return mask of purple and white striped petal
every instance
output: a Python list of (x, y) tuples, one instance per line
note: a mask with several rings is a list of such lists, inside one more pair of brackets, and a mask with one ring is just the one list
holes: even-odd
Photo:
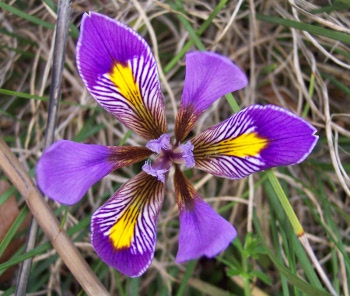
[(77, 203), (85, 194), (92, 185), (114, 170), (140, 161), (148, 157), (152, 152), (146, 148), (142, 147), (121, 146), (119, 147), (110, 147), (88, 144), (83, 144), (65, 140), (62, 140), (55, 143), (45, 150), (37, 165), (36, 172), (38, 186), (42, 192), (51, 198), (63, 204), (70, 205)]
[(190, 260), (196, 259), (202, 256), (213, 257), (228, 247), (232, 240), (236, 237), (237, 233), (233, 226), (214, 211), (208, 204), (203, 201), (196, 191), (176, 165), (174, 180), (175, 188), (175, 192), (179, 208), (180, 223), (179, 246), (178, 252), (175, 260), (180, 263)]
[(266, 106), (252, 105), (219, 124), (208, 129), (192, 139), (191, 141), (194, 146), (195, 167), (217, 176), (224, 177), (231, 179), (237, 179), (245, 177), (255, 172), (277, 166), (291, 165), (299, 163), (305, 159), (311, 152), (316, 144), (318, 137), (315, 135), (316, 129), (306, 121), (292, 113), (282, 108), (271, 105)]
[(148, 174), (141, 172), (127, 182), (100, 208), (93, 214), (91, 222), (91, 236), (92, 244), (98, 255), (104, 262), (126, 275), (132, 277), (136, 277), (142, 275), (150, 265), (154, 255), (155, 250), (158, 214), (162, 205), (164, 194), (164, 184)]
[(148, 140), (157, 138), (167, 131), (164, 103), (160, 88), (156, 63), (149, 46), (143, 38), (133, 30), (122, 23), (100, 14), (91, 12), (88, 14), (84, 14), (81, 26), (81, 31), (77, 46), (77, 64), (79, 72), (86, 87), (99, 104), (130, 129)]
[(178, 142), (182, 141), (188, 134), (199, 117), (210, 105), (222, 96), (228, 93), (241, 89), (247, 85), (247, 79), (245, 74), (234, 64), (228, 58), (212, 52), (193, 52), (186, 55), (186, 73), (183, 93), (181, 102), (175, 124), (175, 137)]

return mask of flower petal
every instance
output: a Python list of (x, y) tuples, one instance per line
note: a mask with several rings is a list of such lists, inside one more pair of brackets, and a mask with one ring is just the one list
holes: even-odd
[(237, 235), (235, 228), (228, 222), (215, 212), (208, 204), (203, 201), (193, 187), (185, 177), (176, 165), (175, 176), (174, 175), (175, 184), (175, 191), (179, 207), (180, 215), (180, 223), (179, 246), (178, 252), (175, 260), (180, 263), (190, 260), (205, 256), (210, 258), (215, 256), (222, 251), (227, 248), (230, 243)]
[(70, 205), (77, 203), (85, 194), (91, 186), (115, 169), (140, 161), (148, 157), (152, 152), (146, 148), (140, 147), (123, 146), (117, 147), (110, 147), (88, 144), (83, 144), (65, 140), (62, 140), (55, 143), (45, 150), (37, 165), (36, 172), (38, 185), (42, 192), (43, 192), (51, 198), (63, 204)]
[(171, 165), (170, 163), (169, 166), (167, 161), (163, 162), (164, 164), (165, 165), (161, 164), (159, 167), (156, 162), (156, 166), (153, 162), (153, 166), (150, 161), (151, 160), (147, 160), (141, 169), (149, 175), (156, 177), (157, 179), (163, 183), (165, 183), (168, 171), (170, 170)]
[(225, 94), (241, 89), (247, 85), (247, 79), (244, 73), (234, 64), (228, 58), (212, 52), (193, 52), (186, 55), (186, 73), (183, 93), (181, 103), (175, 123), (175, 135), (178, 142), (182, 141), (186, 137), (196, 121), (205, 110), (215, 101)]
[(79, 72), (85, 85), (97, 102), (126, 126), (148, 140), (157, 138), (167, 131), (164, 104), (160, 88), (156, 63), (149, 47), (142, 37), (124, 24), (100, 14), (91, 12), (83, 15), (80, 35), (77, 46), (77, 64)]
[(160, 182), (155, 178), (143, 172), (141, 172), (122, 186), (106, 203), (93, 214), (91, 224), (91, 236), (92, 244), (100, 258), (109, 265), (126, 275), (132, 277), (136, 277), (142, 275), (150, 265), (154, 255), (156, 240), (156, 231), (158, 214), (162, 204), (164, 195), (164, 184)]
[(147, 148), (154, 152), (158, 154), (163, 150), (170, 150), (171, 148), (171, 141), (170, 143), (171, 135), (169, 134), (163, 134), (157, 139), (150, 140), (146, 145)]
[(270, 105), (264, 107), (259, 105), (253, 105), (239, 112), (223, 122), (208, 129), (192, 139), (191, 141), (194, 146), (195, 167), (203, 170), (217, 176), (233, 179), (238, 179), (249, 175), (255, 172), (277, 166), (297, 164), (305, 159), (311, 152), (316, 144), (318, 137), (314, 135), (316, 129), (306, 121), (292, 113), (282, 108), (276, 106)]

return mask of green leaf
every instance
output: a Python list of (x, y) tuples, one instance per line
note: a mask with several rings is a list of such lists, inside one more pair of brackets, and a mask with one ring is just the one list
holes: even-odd
[(276, 267), (287, 279), (290, 283), (308, 295), (326, 296), (330, 296), (330, 294), (323, 290), (317, 288), (311, 285), (292, 273), (286, 267), (279, 263), (275, 256), (270, 250), (266, 243), (265, 243), (259, 223), (256, 217), (256, 215), (253, 220), (254, 221), (254, 225), (259, 236), (263, 246), (267, 254)]
[(0, 257), (2, 256), (5, 250), (11, 241), (14, 237), (16, 235), (17, 231), (21, 225), (29, 211), (28, 207), (26, 205), (20, 212), (8, 231), (3, 239), (0, 243)]
[(255, 270), (250, 273), (250, 274), (258, 278), (265, 283), (269, 285), (271, 285), (272, 284), (271, 279), (266, 273), (259, 271)]
[(300, 30), (308, 32), (312, 34), (318, 35), (326, 37), (348, 44), (350, 44), (350, 35), (321, 27), (296, 21), (287, 19), (282, 19), (282, 18), (264, 15), (259, 14), (255, 17), (261, 21), (273, 23)]
[(230, 276), (234, 276), (241, 275), (243, 271), (241, 269), (237, 268), (233, 267), (235, 268), (231, 268), (227, 270), (227, 275)]
[(55, 26), (54, 24), (47, 22), (28, 14), (23, 11), (17, 9), (13, 6), (0, 1), (0, 8), (1, 8), (7, 11), (24, 19), (28, 20), (28, 21), (46, 28), (51, 29), (53, 30)]
[(191, 260), (187, 265), (186, 271), (181, 281), (181, 283), (178, 291), (176, 295), (177, 296), (185, 295), (184, 294), (184, 292), (188, 284), (189, 279), (190, 279), (196, 264), (196, 260)]
[(16, 188), (13, 186), (10, 187), (10, 188), (3, 192), (0, 196), (0, 206), (2, 206), (10, 197), (12, 195), (16, 192)]

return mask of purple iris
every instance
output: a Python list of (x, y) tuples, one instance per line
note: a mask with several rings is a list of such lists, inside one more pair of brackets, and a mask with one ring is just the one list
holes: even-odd
[(92, 185), (114, 170), (147, 159), (154, 153), (154, 160), (146, 160), (141, 172), (127, 182), (101, 207), (92, 215), (91, 228), (92, 245), (102, 260), (128, 276), (134, 277), (143, 274), (150, 265), (155, 252), (157, 219), (163, 202), (165, 185), (170, 168), (174, 167), (174, 184), (180, 219), (179, 247), (176, 260), (182, 262), (204, 256), (213, 257), (226, 248), (236, 236), (235, 228), (214, 211), (199, 195), (182, 172), (180, 167), (197, 168), (214, 175), (231, 179), (243, 178), (255, 172), (276, 166), (298, 164), (309, 155), (316, 143), (315, 128), (299, 117), (279, 107), (254, 105), (247, 108), (189, 140), (187, 136), (198, 118), (216, 100), (227, 93), (242, 89), (248, 82), (243, 72), (227, 58), (211, 52), (193, 52), (186, 55), (186, 74), (183, 93), (174, 128), (174, 138), (168, 133), (165, 115), (165, 108), (159, 82), (156, 63), (149, 47), (143, 38), (124, 24), (97, 13), (83, 15), (80, 36), (77, 47), (77, 65), (84, 84), (98, 103), (128, 128), (148, 141), (146, 147), (121, 146), (116, 147), (82, 144), (64, 140), (55, 143), (45, 151), (37, 166), (37, 178), (40, 189), (51, 198), (63, 204), (71, 205), (77, 203)]

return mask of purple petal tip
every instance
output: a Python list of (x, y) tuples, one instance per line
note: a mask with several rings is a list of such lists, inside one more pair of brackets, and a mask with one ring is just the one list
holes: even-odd
[(178, 253), (175, 260), (179, 263), (205, 256), (210, 258), (215, 256), (226, 248), (237, 235), (235, 228), (228, 222), (219, 215), (206, 203), (198, 198), (194, 201), (192, 209), (183, 208), (180, 213), (180, 224), (179, 247)]
[(55, 143), (47, 149), (44, 152), (38, 163), (36, 170), (37, 182), (40, 189), (51, 198), (63, 204), (70, 205), (77, 203), (85, 194), (90, 187), (109, 173), (112, 169), (112, 164), (107, 160), (110, 153), (109, 148), (101, 146), (76, 143), (71, 141), (62, 140)]

